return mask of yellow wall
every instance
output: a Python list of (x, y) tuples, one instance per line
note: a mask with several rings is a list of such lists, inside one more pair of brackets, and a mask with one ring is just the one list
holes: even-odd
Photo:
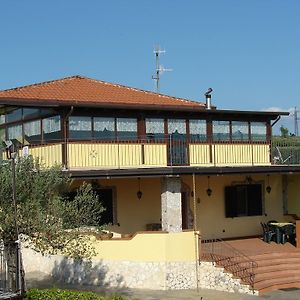
[[(245, 176), (210, 176), (210, 187), (212, 190), (212, 194), (210, 197), (206, 194), (207, 184), (207, 176), (196, 176), (196, 196), (197, 200), (196, 207), (198, 229), (199, 229), (203, 237), (209, 238), (213, 237), (220, 238), (237, 237), (259, 235), (262, 233), (260, 222), (265, 222), (271, 219), (274, 219), (279, 221), (284, 220), (282, 205), (281, 175), (270, 175), (270, 180), (269, 180), (272, 190), (270, 194), (265, 193), (265, 212), (268, 216), (253, 216), (229, 218), (225, 218), (225, 210), (224, 187), (233, 183), (231, 182), (240, 182), (245, 180)], [(266, 176), (260, 176), (250, 175), (254, 181), (266, 181)], [(183, 177), (183, 181), (192, 187), (192, 180), (190, 176)], [(193, 204), (191, 199), (190, 207), (193, 209)]]
[(298, 215), (300, 218), (300, 175), (288, 175), (288, 213)]
[[(123, 234), (146, 230), (146, 224), (153, 223), (160, 223), (161, 215), (161, 203), (160, 199), (161, 187), (161, 178), (140, 178), (140, 188), (143, 194), (140, 200), (137, 197), (137, 192), (139, 188), (138, 178), (125, 178), (123, 179), (102, 179), (98, 180), (98, 185), (102, 187), (111, 187), (115, 188), (116, 196), (116, 204), (117, 221), (121, 226), (114, 225), (109, 227), (109, 229), (115, 232)], [(73, 183), (74, 190), (80, 183), (78, 180)]]
[(158, 233), (138, 234), (130, 240), (110, 240), (96, 241), (94, 242), (97, 252), (97, 258), (100, 258), (108, 260), (137, 261), (145, 262), (149, 261), (154, 262), (169, 262), (174, 261), (178, 262), (183, 261), (195, 261), (195, 257), (197, 257), (197, 251), (195, 254), (195, 238), (197, 238), (192, 230), (188, 232), (174, 233)]
[[(281, 175), (270, 175), (269, 180), (272, 190), (270, 194), (264, 193), (265, 210), (266, 216), (251, 216), (245, 217), (225, 218), (225, 210), (224, 187), (230, 185), (234, 182), (241, 182), (245, 180), (246, 175), (240, 176), (210, 176), (210, 186), (213, 192), (210, 197), (206, 195), (207, 183), (207, 176), (202, 176), (198, 175), (196, 178), (196, 198), (197, 228), (206, 238), (215, 237), (223, 238), (259, 235), (262, 233), (260, 222), (266, 222), (271, 219), (281, 221), (287, 219), (283, 216), (282, 187), (282, 182)], [(115, 187), (117, 199), (117, 221), (121, 226), (116, 225), (109, 227), (110, 230), (121, 234), (132, 233), (145, 230), (148, 223), (161, 223), (161, 178), (141, 178), (141, 190), (144, 194), (139, 201), (135, 193), (138, 191), (138, 182), (137, 178), (129, 179), (107, 179), (97, 181), (102, 186)], [(192, 176), (182, 176), (182, 182), (192, 190)], [(266, 182), (267, 177), (262, 175), (250, 175), (254, 181)], [(193, 213), (193, 200), (190, 196), (190, 209)]]

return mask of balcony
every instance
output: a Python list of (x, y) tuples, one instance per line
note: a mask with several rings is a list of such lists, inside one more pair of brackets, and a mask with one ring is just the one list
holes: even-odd
[(68, 168), (76, 170), (85, 169), (109, 169), (132, 168), (151, 168), (181, 166), (205, 167), (240, 166), (260, 166), (283, 165), (296, 165), (300, 164), (300, 141), (295, 141), (287, 139), (287, 141), (278, 140), (274, 140), (271, 145), (265, 142), (219, 142), (215, 143), (199, 142), (188, 143), (186, 140), (175, 140), (169, 139), (114, 141), (116, 140), (96, 141), (59, 142), (51, 144), (32, 144), (27, 148), (20, 152), (20, 156), (27, 152), (34, 157), (39, 157), (41, 162), (45, 167), (49, 167), (55, 164), (67, 165)]

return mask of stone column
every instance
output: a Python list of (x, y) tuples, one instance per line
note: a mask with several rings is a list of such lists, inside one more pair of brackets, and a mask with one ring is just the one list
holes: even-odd
[(161, 205), (162, 223), (162, 230), (170, 232), (178, 232), (182, 231), (182, 227), (181, 196), (181, 182), (180, 178), (176, 177), (167, 177), (162, 179)]

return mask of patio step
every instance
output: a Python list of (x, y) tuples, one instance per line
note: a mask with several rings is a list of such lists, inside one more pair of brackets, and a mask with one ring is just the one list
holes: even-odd
[(259, 295), (266, 293), (266, 292), (282, 288), (300, 288), (300, 252), (276, 252), (274, 253), (267, 253), (256, 255), (250, 256), (250, 259), (257, 263), (257, 268), (254, 269), (255, 274), (254, 285), (254, 289), (258, 291)]
[(254, 284), (254, 289), (258, 291), (259, 295), (261, 295), (267, 292), (274, 290), (285, 288), (300, 288), (300, 275), (294, 276), (289, 275), (291, 276), (289, 276), (285, 278), (275, 278), (262, 281)]

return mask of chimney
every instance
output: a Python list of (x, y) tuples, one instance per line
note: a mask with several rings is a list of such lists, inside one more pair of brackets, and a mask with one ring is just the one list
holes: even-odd
[(209, 88), (207, 92), (204, 94), (206, 98), (206, 107), (209, 111), (211, 108), (211, 94), (213, 90), (212, 88)]

